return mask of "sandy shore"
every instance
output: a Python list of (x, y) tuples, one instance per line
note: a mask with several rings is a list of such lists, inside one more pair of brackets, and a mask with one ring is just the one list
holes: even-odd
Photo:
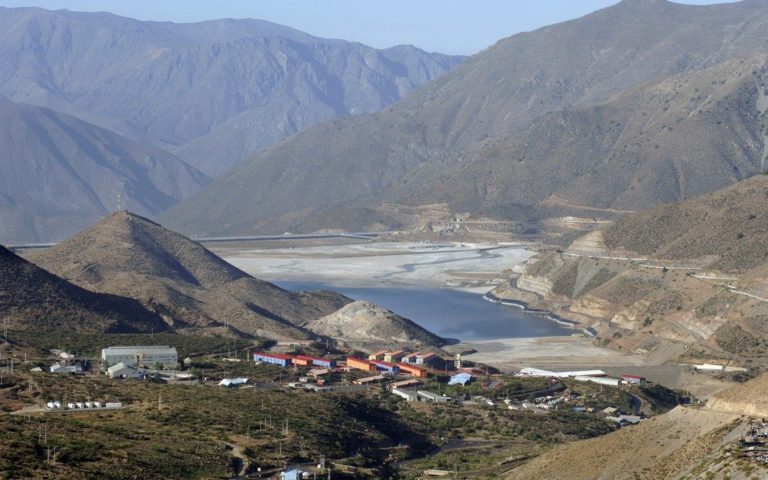
[(596, 368), (614, 366), (639, 366), (644, 365), (643, 357), (635, 354), (629, 354), (596, 346), (593, 339), (579, 335), (569, 336), (501, 339), (484, 341), (466, 342), (447, 348), (452, 352), (474, 349), (478, 352), (465, 356), (466, 359), (477, 362), (491, 364), (504, 370), (531, 367), (561, 369), (568, 369), (573, 367)]

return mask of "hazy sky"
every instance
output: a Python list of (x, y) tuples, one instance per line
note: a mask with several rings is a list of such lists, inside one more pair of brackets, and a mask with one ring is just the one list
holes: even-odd
[[(48, 9), (66, 9), (78, 11), (105, 11), (138, 19), (183, 22), (192, 22), (222, 18), (257, 18), (289, 26), (317, 36), (357, 41), (378, 48), (383, 48), (399, 44), (412, 44), (426, 50), (454, 54), (472, 54), (507, 36), (584, 15), (598, 9), (614, 4), (617, 0), (0, 0), (0, 5), (9, 7), (24, 6), (36, 6)], [(702, 4), (723, 3), (725, 0), (679, 0), (678, 3)]]

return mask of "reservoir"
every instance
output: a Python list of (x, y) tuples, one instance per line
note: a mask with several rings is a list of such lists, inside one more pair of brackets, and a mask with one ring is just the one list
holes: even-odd
[(541, 317), (530, 315), (515, 307), (495, 303), (485, 300), (481, 294), (441, 288), (422, 288), (403, 286), (371, 287), (359, 287), (339, 286), (317, 282), (305, 281), (283, 281), (271, 279), (273, 283), (291, 291), (334, 290), (356, 300), (365, 300), (379, 305), (413, 321), (425, 328), (443, 337), (468, 341), (571, 335), (573, 330)]

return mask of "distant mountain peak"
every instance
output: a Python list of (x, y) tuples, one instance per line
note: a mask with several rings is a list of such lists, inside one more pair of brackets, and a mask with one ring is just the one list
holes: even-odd
[(768, 2), (692, 6), (657, 0), (627, 0), (580, 18), (505, 38), (474, 56), (449, 73), (380, 113), (327, 123), (306, 130), (240, 164), (237, 169), (216, 179), (206, 190), (163, 213), (159, 219), (184, 231), (214, 235), (292, 231), (310, 232), (332, 227), (350, 230), (417, 228), (425, 222), (403, 209), (448, 204), (446, 217), (464, 211), (480, 217), (529, 222), (566, 216), (601, 217), (702, 194), (741, 179), (759, 169), (763, 147), (761, 86), (768, 77), (753, 57), (767, 53)]

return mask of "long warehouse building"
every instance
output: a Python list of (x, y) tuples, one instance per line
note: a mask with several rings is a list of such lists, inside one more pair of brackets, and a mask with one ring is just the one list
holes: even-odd
[(165, 346), (115, 346), (102, 349), (101, 355), (103, 365), (107, 367), (123, 363), (128, 366), (140, 366), (151, 368), (161, 365), (163, 369), (176, 369), (178, 366), (178, 354), (175, 347)]

